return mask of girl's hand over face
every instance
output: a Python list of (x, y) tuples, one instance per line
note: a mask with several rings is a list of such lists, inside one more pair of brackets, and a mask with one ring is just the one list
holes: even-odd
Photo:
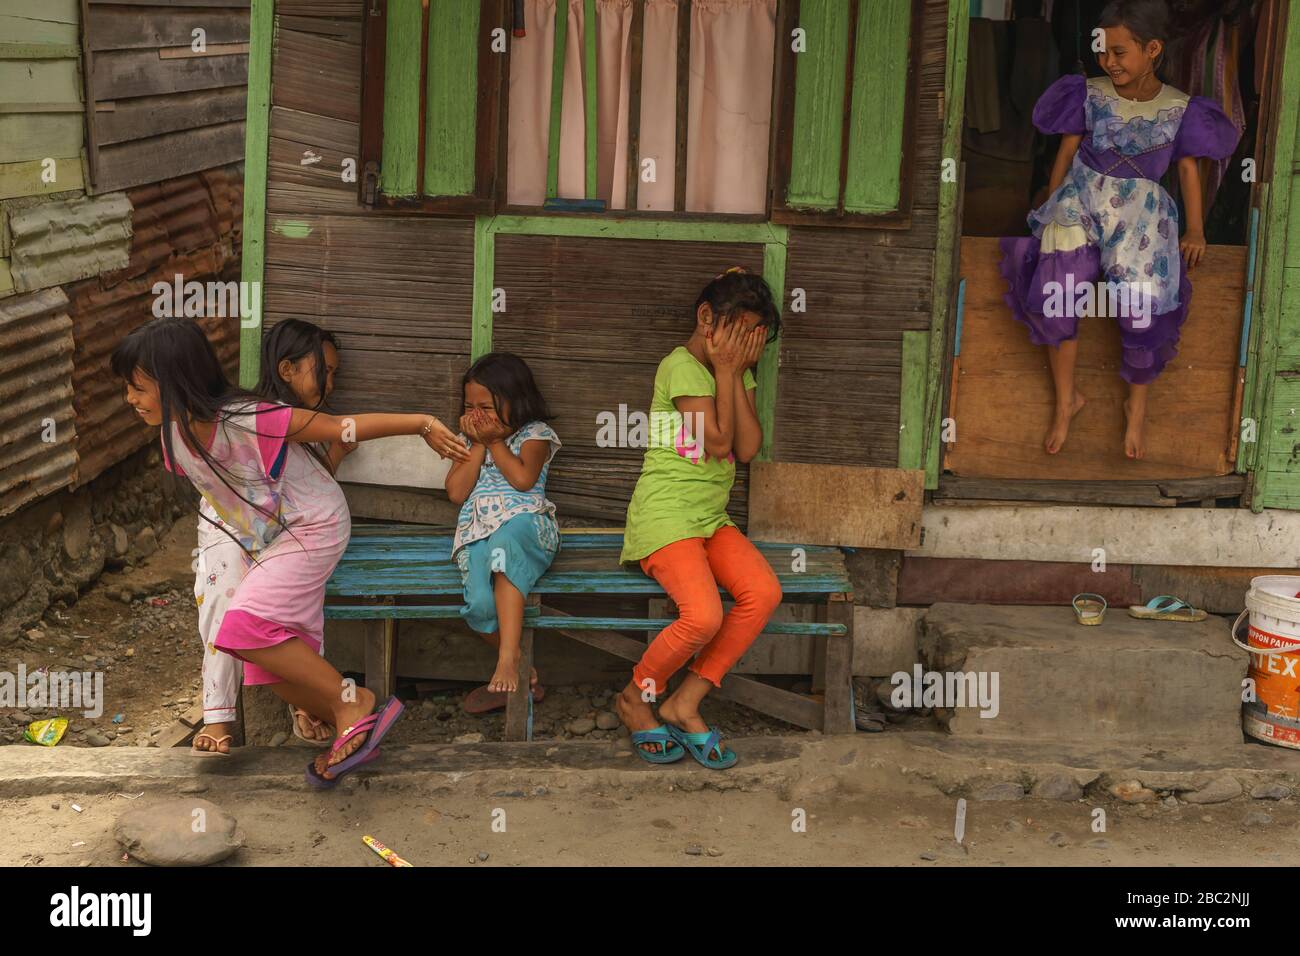
[(756, 327), (747, 333), (743, 368), (755, 369), (762, 356), (766, 346), (767, 330), (761, 327)]
[(478, 430), (478, 424), (473, 412), (466, 412), (460, 418), (458, 424), (461, 432), (471, 439), (475, 443), (482, 444), (482, 440), (479, 435)]
[(1189, 272), (1193, 270), (1205, 255), (1207, 243), (1203, 231), (1194, 232), (1189, 230), (1184, 236), (1180, 244), (1180, 251), (1184, 258)]
[(715, 324), (710, 335), (705, 341), (705, 351), (716, 370), (736, 371), (740, 369), (745, 358), (743, 337), (745, 333), (742, 324), (734, 321), (719, 329)]
[(438, 419), (431, 417), (422, 436), (428, 445), (441, 456), (457, 461), (468, 460), (469, 454), (457, 436)]

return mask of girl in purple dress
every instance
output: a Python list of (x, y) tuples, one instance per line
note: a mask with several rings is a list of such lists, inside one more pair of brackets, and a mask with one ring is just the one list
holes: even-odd
[[(1014, 317), (1028, 326), (1032, 342), (1046, 346), (1056, 392), (1055, 416), (1044, 442), (1047, 453), (1056, 454), (1065, 442), (1071, 420), (1085, 404), (1074, 383), (1079, 317), (1092, 314), (1110, 314), (1120, 324), (1123, 349), (1121, 375), (1129, 384), (1125, 454), (1132, 459), (1143, 458), (1147, 388), (1174, 354), (1192, 293), (1187, 274), (1202, 258), (1206, 249), (1197, 156), (1225, 160), (1234, 153), (1240, 133), (1214, 101), (1180, 92), (1157, 79), (1168, 33), (1169, 13), (1164, 0), (1115, 0), (1104, 9), (1098, 26), (1105, 31), (1105, 47), (1097, 59), (1107, 75), (1093, 79), (1071, 74), (1056, 81), (1037, 102), (1032, 118), (1040, 132), (1063, 135), (1050, 180), (1051, 197), (1028, 217), (1032, 237), (1001, 239), (1001, 271), (1011, 290), (1005, 297)], [(1157, 181), (1176, 162), (1188, 220), (1180, 243), (1178, 206)]]

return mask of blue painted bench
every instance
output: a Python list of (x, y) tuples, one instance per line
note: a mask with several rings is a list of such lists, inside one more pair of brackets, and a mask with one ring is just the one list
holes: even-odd
[[(384, 633), (366, 638), (366, 684), (380, 696), (392, 694), (395, 687), (394, 661), (400, 620), (459, 620), (462, 588), (458, 569), (450, 557), (452, 539), (447, 530), (428, 526), (354, 524), (351, 541), (327, 587), (326, 619), (382, 621)], [(854, 731), (851, 673), (853, 638), (853, 602), (843, 551), (834, 547), (755, 542), (779, 577), (785, 603), (814, 604), (815, 622), (770, 622), (764, 633), (797, 635), (821, 640), (819, 663), (824, 659), (824, 695), (821, 701), (738, 675), (727, 676), (718, 695), (799, 726), (832, 734)], [(641, 595), (664, 598), (664, 589), (634, 566), (619, 565), (622, 531), (564, 530), (559, 554), (528, 600), (522, 637), (519, 690), (508, 702), (504, 732), (508, 741), (530, 738), (530, 700), (527, 691), (535, 630), (550, 630), (635, 663), (647, 645), (618, 631), (656, 633), (673, 620), (666, 617), (614, 618), (571, 615), (542, 603), (547, 595)]]

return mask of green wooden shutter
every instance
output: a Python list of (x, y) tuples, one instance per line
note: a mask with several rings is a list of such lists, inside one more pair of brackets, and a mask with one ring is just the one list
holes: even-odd
[(799, 0), (798, 21), (807, 48), (793, 54), (795, 77), (789, 170), (784, 202), (787, 209), (840, 214), (881, 215), (899, 211), (902, 200), (901, 170), (904, 159), (904, 122), (907, 112), (913, 0)]
[[(477, 162), (480, 121), (495, 122), (495, 117), (481, 116), (479, 102), (480, 58), (485, 42), (484, 21), (501, 5), (495, 0), (482, 3), (437, 1), (429, 3), (427, 37), (424, 41), (424, 14), (420, 0), (388, 0), (387, 9), (383, 101), (383, 140), (379, 187), (382, 194), (391, 198), (470, 197), (477, 195)], [(421, 97), (421, 73), (425, 74), (425, 88)], [(421, 166), (421, 126), (424, 146)]]

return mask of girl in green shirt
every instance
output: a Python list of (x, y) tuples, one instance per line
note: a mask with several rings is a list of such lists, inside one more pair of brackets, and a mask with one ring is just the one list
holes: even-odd
[[(616, 705), (641, 758), (654, 763), (674, 762), (689, 753), (704, 766), (722, 770), (735, 764), (737, 755), (721, 745), (719, 732), (704, 723), (698, 706), (752, 644), (781, 600), (780, 585), (768, 562), (725, 513), (738, 461), (748, 462), (759, 452), (763, 437), (755, 406), (756, 383), (753, 373), (766, 344), (779, 334), (780, 318), (769, 287), (761, 277), (736, 267), (710, 281), (696, 301), (694, 334), (661, 361), (654, 380), (649, 448), (627, 514), (622, 561), (635, 561), (662, 585), (681, 616), (656, 636), (634, 670)], [(694, 655), (694, 661), (680, 687), (660, 705), (657, 720), (652, 707), (670, 679)], [(729, 592), (736, 604), (724, 616), (719, 587)]]

